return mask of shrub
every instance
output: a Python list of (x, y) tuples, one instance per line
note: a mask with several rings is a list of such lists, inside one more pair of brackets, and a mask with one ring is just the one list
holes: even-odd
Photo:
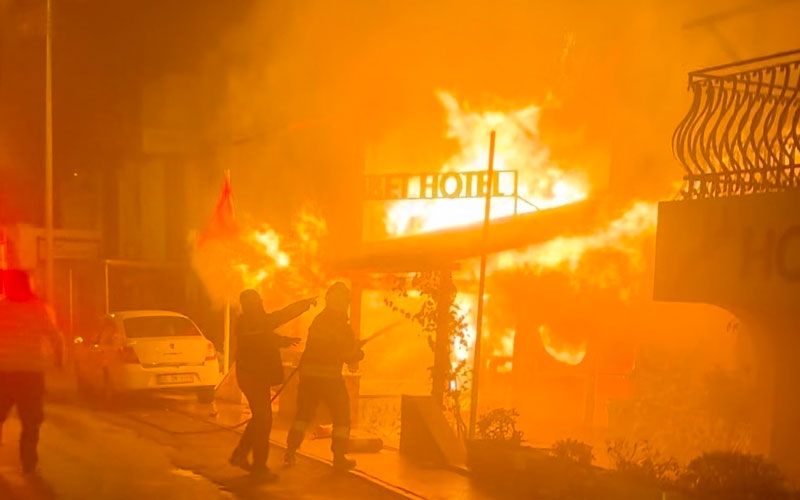
[(608, 444), (608, 454), (614, 468), (619, 472), (639, 482), (656, 486), (665, 489), (673, 489), (680, 473), (680, 467), (674, 459), (664, 457), (646, 441), (631, 444), (624, 439), (620, 439)]
[(703, 454), (690, 462), (680, 479), (681, 486), (689, 493), (698, 498), (713, 500), (721, 499), (730, 500), (769, 500), (790, 498), (784, 477), (777, 466), (757, 455), (721, 451)]
[(480, 417), (477, 423), (477, 434), (480, 439), (507, 442), (511, 444), (518, 445), (522, 443), (523, 433), (516, 428), (519, 415), (516, 409), (494, 409)]
[(595, 459), (592, 446), (572, 439), (564, 439), (556, 442), (552, 448), (552, 454), (555, 458), (586, 466), (591, 466)]

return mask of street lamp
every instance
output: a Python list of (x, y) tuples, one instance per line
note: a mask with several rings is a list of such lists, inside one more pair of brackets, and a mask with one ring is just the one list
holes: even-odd
[(45, 269), (46, 297), (48, 301), (52, 303), (54, 298), (54, 240), (53, 234), (54, 230), (53, 213), (53, 124), (52, 101), (52, 19), (51, 0), (46, 0), (46, 37), (45, 110), (45, 220), (46, 258)]

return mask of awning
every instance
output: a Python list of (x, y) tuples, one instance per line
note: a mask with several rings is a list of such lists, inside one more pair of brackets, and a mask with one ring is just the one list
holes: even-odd
[[(334, 253), (326, 263), (330, 269), (338, 271), (387, 272), (412, 272), (453, 267), (457, 262), (479, 257), (481, 253), (483, 229), (482, 223), (434, 232), (362, 244), (359, 248)], [(556, 208), (543, 210), (527, 214), (491, 220), (486, 247), (488, 254), (529, 247), (560, 237), (578, 236), (590, 233), (609, 221), (618, 218), (630, 207), (630, 203), (615, 202), (609, 197), (599, 197)]]

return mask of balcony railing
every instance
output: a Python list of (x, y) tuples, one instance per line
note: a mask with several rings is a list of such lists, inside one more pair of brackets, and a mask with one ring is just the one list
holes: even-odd
[(800, 49), (732, 64), (695, 71), (689, 74), (689, 88), (693, 94), (693, 101), (690, 109), (673, 134), (673, 151), (686, 170), (682, 198), (705, 198), (800, 189)]

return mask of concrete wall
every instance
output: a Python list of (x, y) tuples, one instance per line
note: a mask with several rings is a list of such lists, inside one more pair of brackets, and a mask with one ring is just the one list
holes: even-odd
[(753, 341), (757, 362), (758, 400), (755, 405), (754, 451), (766, 453), (793, 479), (800, 480), (800, 448), (796, 445), (800, 427), (800, 396), (797, 391), (800, 381), (800, 322), (796, 308), (800, 300), (800, 192), (784, 192), (715, 199), (668, 202), (659, 205), (654, 292), (655, 300), (677, 302), (704, 302), (725, 307), (738, 316)]
[(668, 202), (659, 203), (654, 298), (661, 301), (704, 302), (730, 307), (747, 308), (765, 306), (783, 308), (792, 308), (800, 295), (800, 192), (787, 192), (715, 199)]

